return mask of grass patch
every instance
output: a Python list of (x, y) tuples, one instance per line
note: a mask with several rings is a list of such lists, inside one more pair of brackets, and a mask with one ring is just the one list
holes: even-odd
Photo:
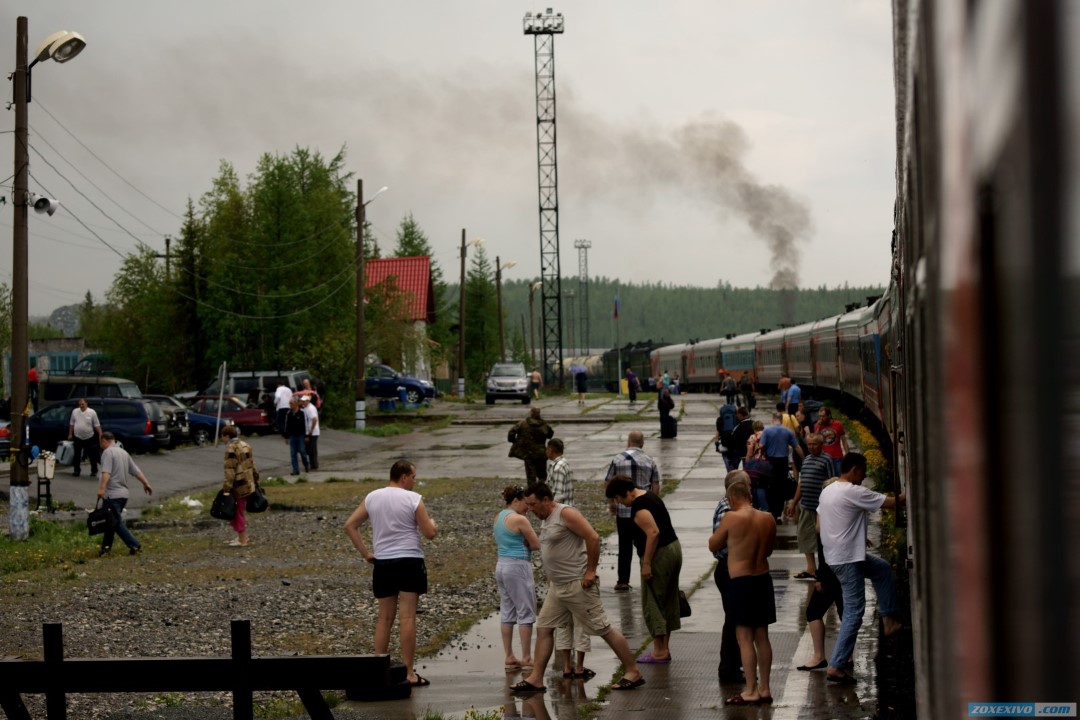
[(57, 522), (36, 516), (30, 516), (30, 538), (26, 541), (13, 541), (7, 536), (0, 537), (0, 576), (21, 572), (53, 568), (71, 571), (74, 565), (81, 564), (97, 555), (97, 539), (88, 535), (85, 524)]
[(359, 433), (369, 437), (382, 438), (390, 437), (410, 433), (415, 429), (415, 425), (398, 422), (394, 422), (383, 425), (370, 426)]

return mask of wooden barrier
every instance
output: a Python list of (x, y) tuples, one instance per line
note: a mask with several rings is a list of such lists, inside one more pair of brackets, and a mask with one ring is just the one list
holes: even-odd
[(312, 720), (333, 720), (333, 715), (321, 692), (325, 689), (345, 689), (349, 697), (376, 700), (408, 698), (411, 692), (403, 665), (391, 663), (388, 655), (252, 657), (250, 621), (234, 619), (231, 624), (231, 657), (100, 659), (64, 659), (62, 624), (43, 624), (44, 659), (40, 661), (13, 659), (0, 660), (0, 707), (10, 720), (33, 720), (20, 696), (28, 693), (45, 695), (47, 720), (67, 720), (66, 695), (70, 693), (188, 692), (232, 691), (234, 720), (253, 720), (253, 691), (295, 690)]

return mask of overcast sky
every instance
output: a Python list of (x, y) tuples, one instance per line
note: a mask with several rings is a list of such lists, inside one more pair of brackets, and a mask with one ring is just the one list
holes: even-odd
[[(246, 177), (261, 154), (308, 146), (330, 156), (347, 145), (348, 168), (364, 179), (366, 192), (391, 187), (367, 208), (381, 246), (388, 251), (401, 216), (411, 211), (428, 235), (448, 279), (456, 278), (459, 232), (486, 239), (488, 254), (519, 263), (504, 278), (536, 278), (540, 270), (533, 37), (522, 35), (522, 15), (546, 7), (505, 0), (296, 2), (187, 0), (177, 3), (106, 0), (6, 0), (0, 7), (0, 58), (13, 70), (16, 16), (29, 16), (31, 55), (46, 35), (61, 29), (79, 31), (89, 45), (69, 64), (41, 63), (34, 69), (30, 143), (82, 192), (144, 242), (164, 250), (163, 235), (176, 234), (188, 196), (199, 199), (225, 159)], [(556, 40), (561, 262), (564, 276), (578, 274), (577, 237), (591, 240), (588, 262), (592, 276), (709, 286), (725, 281), (738, 286), (768, 285), (784, 271), (801, 286), (887, 283), (894, 188), (894, 117), (890, 5), (879, 0), (821, 0), (817, 2), (577, 0), (553, 7), (566, 17), (566, 32)], [(122, 252), (137, 244), (31, 152), (31, 190), (53, 192), (64, 207), (52, 217), (30, 214), (30, 313), (37, 315), (81, 299), (88, 289), (100, 300), (121, 260), (77, 223), (74, 214)], [(11, 283), (11, 205), (0, 207), (0, 278)], [(14, 111), (8, 111), (0, 129), (0, 178), (12, 172)], [(167, 212), (128, 186), (77, 143), (72, 134), (133, 186), (172, 212)]]

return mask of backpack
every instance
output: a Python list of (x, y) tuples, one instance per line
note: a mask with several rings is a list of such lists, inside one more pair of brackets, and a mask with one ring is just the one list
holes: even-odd
[(727, 445), (733, 431), (738, 423), (735, 405), (726, 404), (721, 406), (719, 414), (720, 424), (720, 432), (721, 440)]

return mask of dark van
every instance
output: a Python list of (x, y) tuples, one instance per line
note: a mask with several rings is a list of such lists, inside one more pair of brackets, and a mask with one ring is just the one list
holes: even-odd
[(76, 400), (82, 397), (91, 398), (121, 398), (138, 399), (142, 397), (141, 391), (135, 381), (109, 376), (75, 375), (60, 375), (50, 374), (48, 378), (39, 383), (39, 405), (44, 406), (68, 400)]
[[(103, 431), (111, 431), (129, 452), (153, 452), (169, 446), (170, 438), (165, 418), (157, 404), (151, 400), (140, 398), (104, 398), (88, 397), (87, 402), (89, 407), (97, 413)], [(78, 405), (77, 398), (55, 403), (30, 416), (27, 421), (30, 443), (44, 450), (54, 451), (60, 441), (66, 440), (72, 412)]]

